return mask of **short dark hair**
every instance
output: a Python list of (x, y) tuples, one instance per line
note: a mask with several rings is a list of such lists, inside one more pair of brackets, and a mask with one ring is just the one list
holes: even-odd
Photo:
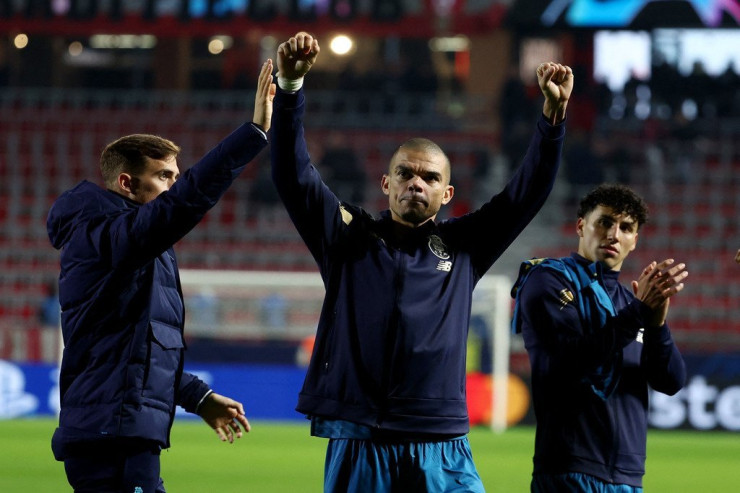
[(649, 214), (647, 205), (643, 199), (638, 194), (628, 187), (620, 184), (602, 184), (595, 188), (582, 198), (577, 213), (577, 218), (583, 218), (598, 206), (602, 206), (609, 207), (619, 214), (625, 214), (637, 221), (638, 228), (647, 223)]
[(177, 156), (181, 149), (171, 141), (155, 135), (143, 134), (134, 134), (119, 138), (106, 146), (101, 155), (100, 162), (101, 172), (105, 183), (108, 188), (113, 188), (120, 173), (125, 172), (137, 177), (146, 168), (147, 158), (159, 160), (172, 156)]
[(444, 158), (448, 174), (449, 175), (451, 171), (451, 166), (449, 158), (442, 148), (432, 140), (421, 137), (415, 137), (407, 140), (398, 147), (391, 158), (391, 164), (398, 153), (402, 150), (420, 151), (435, 154), (440, 154)]

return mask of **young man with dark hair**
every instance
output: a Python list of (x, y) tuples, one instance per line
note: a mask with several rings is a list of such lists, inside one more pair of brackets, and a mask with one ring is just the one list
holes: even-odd
[(101, 169), (106, 189), (84, 180), (55, 201), (48, 215), (47, 228), (52, 245), (61, 251), (59, 286), (64, 346), (59, 386), (61, 409), (58, 426), (51, 441), (56, 459), (63, 460), (68, 480), (76, 492), (165, 492), (160, 473), (160, 449), (168, 447), (176, 405), (200, 416), (224, 441), (232, 441), (250, 428), (241, 403), (215, 393), (195, 376), (184, 371), (184, 306), (173, 245), (192, 229), (215, 204), (250, 161), (267, 145), (266, 133), (270, 125), (274, 92), (271, 60), (263, 65), (258, 81), (253, 123), (244, 123), (181, 175), (177, 164), (178, 146), (162, 137), (140, 134), (123, 137), (108, 145), (101, 155)]
[(531, 364), (533, 401), (537, 422), (532, 493), (575, 492), (636, 493), (641, 491), (645, 464), (648, 402), (648, 387), (671, 396), (681, 389), (686, 379), (685, 365), (666, 323), (670, 298), (683, 289), (687, 272), (684, 264), (670, 259), (650, 263), (629, 289), (618, 282), (623, 261), (636, 248), (639, 228), (647, 222), (648, 212), (644, 201), (629, 188), (619, 185), (601, 185), (581, 199), (575, 230), (579, 239), (577, 252), (568, 257), (530, 260), (524, 263), (512, 293), (516, 300), (513, 323), (515, 330), (521, 331)]

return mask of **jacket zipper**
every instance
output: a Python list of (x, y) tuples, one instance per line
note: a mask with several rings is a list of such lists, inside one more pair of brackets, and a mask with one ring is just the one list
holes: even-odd
[(391, 376), (393, 369), (393, 354), (401, 318), (400, 316), (399, 301), (403, 286), (403, 275), (405, 271), (405, 256), (398, 250), (393, 247), (394, 271), (393, 294), (393, 306), (389, 322), (384, 349), (384, 357), (383, 372), (381, 382), (381, 392), (383, 392), (381, 399), (382, 404), (378, 414), (376, 427), (380, 427), (388, 410), (388, 401)]

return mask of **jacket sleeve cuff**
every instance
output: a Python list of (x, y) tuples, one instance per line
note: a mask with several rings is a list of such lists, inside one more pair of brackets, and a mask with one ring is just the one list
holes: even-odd
[(671, 334), (669, 328), (667, 324), (663, 324), (662, 326), (658, 327), (646, 328), (645, 334), (646, 342), (652, 344), (665, 345), (671, 343), (672, 339)]
[(304, 91), (302, 88), (295, 92), (288, 92), (277, 87), (274, 103), (275, 108), (279, 108), (292, 109), (297, 108), (301, 103), (301, 101), (304, 97)]
[(190, 413), (196, 413), (208, 395), (213, 392), (207, 384), (192, 374), (184, 372), (181, 378), (177, 404)]
[(635, 339), (640, 329), (644, 327), (645, 316), (643, 303), (636, 299), (629, 303), (618, 312), (616, 319), (616, 327), (623, 345)]
[(560, 122), (556, 124), (551, 124), (544, 115), (545, 114), (540, 114), (540, 117), (537, 123), (537, 127), (538, 129), (546, 139), (556, 140), (563, 137), (565, 133), (567, 118)]
[(267, 139), (267, 135), (262, 126), (257, 124), (253, 122), (251, 122), (251, 126), (265, 139), (265, 142)]
[(195, 414), (199, 414), (200, 409), (203, 403), (207, 397), (213, 393), (213, 389), (209, 389), (203, 396), (199, 401), (195, 408)]

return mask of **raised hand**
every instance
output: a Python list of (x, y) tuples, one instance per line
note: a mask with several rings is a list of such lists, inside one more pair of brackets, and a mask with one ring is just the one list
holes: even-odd
[(269, 58), (263, 65), (259, 74), (258, 83), (255, 99), (253, 123), (259, 125), (265, 132), (269, 131), (273, 107), (273, 100), (275, 95), (276, 87), (272, 80), (273, 61)]
[(315, 62), (319, 53), (320, 49), (318, 42), (314, 37), (305, 32), (299, 32), (287, 41), (279, 45), (277, 52), (277, 57), (278, 77), (290, 80), (297, 80), (304, 76), (310, 69)]
[(570, 67), (552, 62), (547, 62), (539, 65), (536, 71), (539, 86), (545, 98), (545, 102), (543, 108), (543, 113), (551, 123), (558, 123), (564, 120), (566, 112), (567, 104), (572, 92), (574, 83), (574, 76)]
[(651, 309), (653, 313), (652, 318), (645, 323), (651, 327), (658, 327), (665, 323), (669, 306), (669, 301), (671, 297), (681, 291), (684, 287), (683, 281), (688, 275), (685, 264), (681, 263), (674, 265), (675, 261), (671, 259), (667, 259), (659, 263), (653, 261), (642, 271), (638, 280), (631, 283), (635, 296)]

